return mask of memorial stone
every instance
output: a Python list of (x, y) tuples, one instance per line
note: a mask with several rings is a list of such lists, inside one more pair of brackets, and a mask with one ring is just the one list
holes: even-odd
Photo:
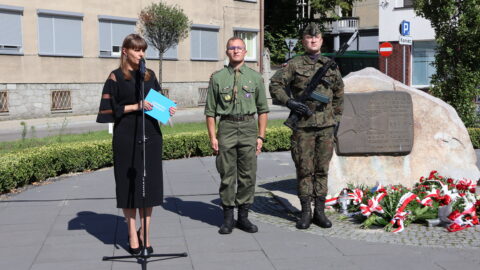
[[(352, 131), (357, 132), (363, 142), (363, 146), (346, 148), (351, 153), (355, 150), (357, 154), (342, 155), (334, 154), (330, 163), (328, 182), (329, 194), (333, 195), (339, 192), (349, 184), (373, 186), (377, 183), (384, 185), (390, 185), (401, 184), (410, 187), (417, 183), (420, 177), (429, 175), (430, 171), (436, 170), (440, 175), (457, 179), (468, 179), (476, 182), (480, 177), (480, 172), (476, 164), (476, 155), (466, 128), (454, 108), (443, 101), (424, 92), (401, 83), (373, 68), (367, 68), (360, 71), (351, 73), (344, 78), (346, 98), (344, 104), (346, 112), (343, 116), (337, 133), (344, 143), (351, 143), (348, 138), (343, 136), (351, 136)], [(397, 102), (397, 92), (410, 95), (413, 109), (413, 121), (409, 122), (410, 116), (406, 116), (408, 100)], [(360, 98), (360, 101), (352, 101), (356, 95), (364, 95), (369, 98)], [(380, 134), (379, 130), (388, 130), (388, 138), (385, 132)], [(413, 139), (406, 141), (410, 137), (406, 134), (413, 134)], [(411, 150), (402, 150), (410, 144)], [(413, 128), (413, 133), (408, 132), (409, 127)], [(347, 110), (356, 110), (351, 115)], [(384, 95), (385, 90), (392, 94)], [(403, 142), (401, 151), (399, 142)], [(341, 140), (339, 146), (344, 147)], [(390, 114), (386, 118), (382, 115)], [(357, 148), (363, 151), (358, 153)]]
[(393, 91), (379, 91), (367, 93), (349, 93), (345, 94), (344, 110), (339, 128), (337, 132), (337, 155), (406, 155), (411, 152), (413, 145), (413, 112), (411, 95), (407, 92)]

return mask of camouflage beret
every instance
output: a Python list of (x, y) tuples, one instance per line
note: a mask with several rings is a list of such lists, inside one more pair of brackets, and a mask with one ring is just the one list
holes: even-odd
[(317, 23), (311, 22), (305, 27), (302, 33), (302, 37), (306, 35), (315, 36), (322, 33), (321, 32), (320, 29)]

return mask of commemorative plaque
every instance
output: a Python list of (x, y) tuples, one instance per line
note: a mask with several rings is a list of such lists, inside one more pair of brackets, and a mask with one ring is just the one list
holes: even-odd
[(406, 155), (411, 152), (413, 145), (413, 111), (411, 95), (407, 92), (397, 91), (378, 91), (367, 93), (346, 93), (344, 97), (344, 110), (340, 124), (336, 135), (337, 139), (336, 151), (337, 155), (349, 156), (374, 155)]

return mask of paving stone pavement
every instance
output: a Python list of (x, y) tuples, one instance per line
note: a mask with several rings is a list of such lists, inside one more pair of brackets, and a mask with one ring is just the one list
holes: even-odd
[[(167, 161), (163, 162), (165, 201), (163, 207), (156, 207), (152, 216), (151, 240), (157, 253), (188, 252), (188, 257), (157, 261), (151, 260), (147, 269), (223, 270), (227, 269), (278, 270), (345, 269), (352, 270), (391, 269), (475, 270), (480, 268), (479, 235), (478, 227), (455, 233), (448, 233), (444, 229), (408, 226), (406, 231), (396, 235), (379, 230), (360, 230), (358, 225), (342, 219), (335, 213), (330, 214), (335, 225), (330, 229), (321, 229), (314, 226), (302, 232), (293, 226), (297, 217), (271, 196), (271, 192), (277, 190), (292, 192), (294, 167), (288, 152), (264, 153), (258, 157), (257, 191), (250, 217), (259, 228), (259, 233), (251, 234), (235, 229), (229, 236), (216, 233), (223, 220), (218, 198), (219, 176), (215, 170), (215, 157), (193, 158)], [(124, 261), (108, 262), (102, 261), (102, 256), (127, 255), (126, 225), (120, 209), (115, 208), (115, 194), (112, 168), (105, 168), (98, 171), (62, 176), (48, 184), (31, 187), (17, 194), (0, 198), (0, 269), (26, 270), (63, 269), (99, 270), (126, 269), (141, 269), (137, 261)]]

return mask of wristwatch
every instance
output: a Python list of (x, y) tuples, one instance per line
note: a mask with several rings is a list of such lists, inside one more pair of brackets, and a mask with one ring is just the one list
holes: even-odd
[(257, 140), (258, 139), (262, 140), (262, 142), (265, 142), (265, 138), (261, 136), (257, 136)]

